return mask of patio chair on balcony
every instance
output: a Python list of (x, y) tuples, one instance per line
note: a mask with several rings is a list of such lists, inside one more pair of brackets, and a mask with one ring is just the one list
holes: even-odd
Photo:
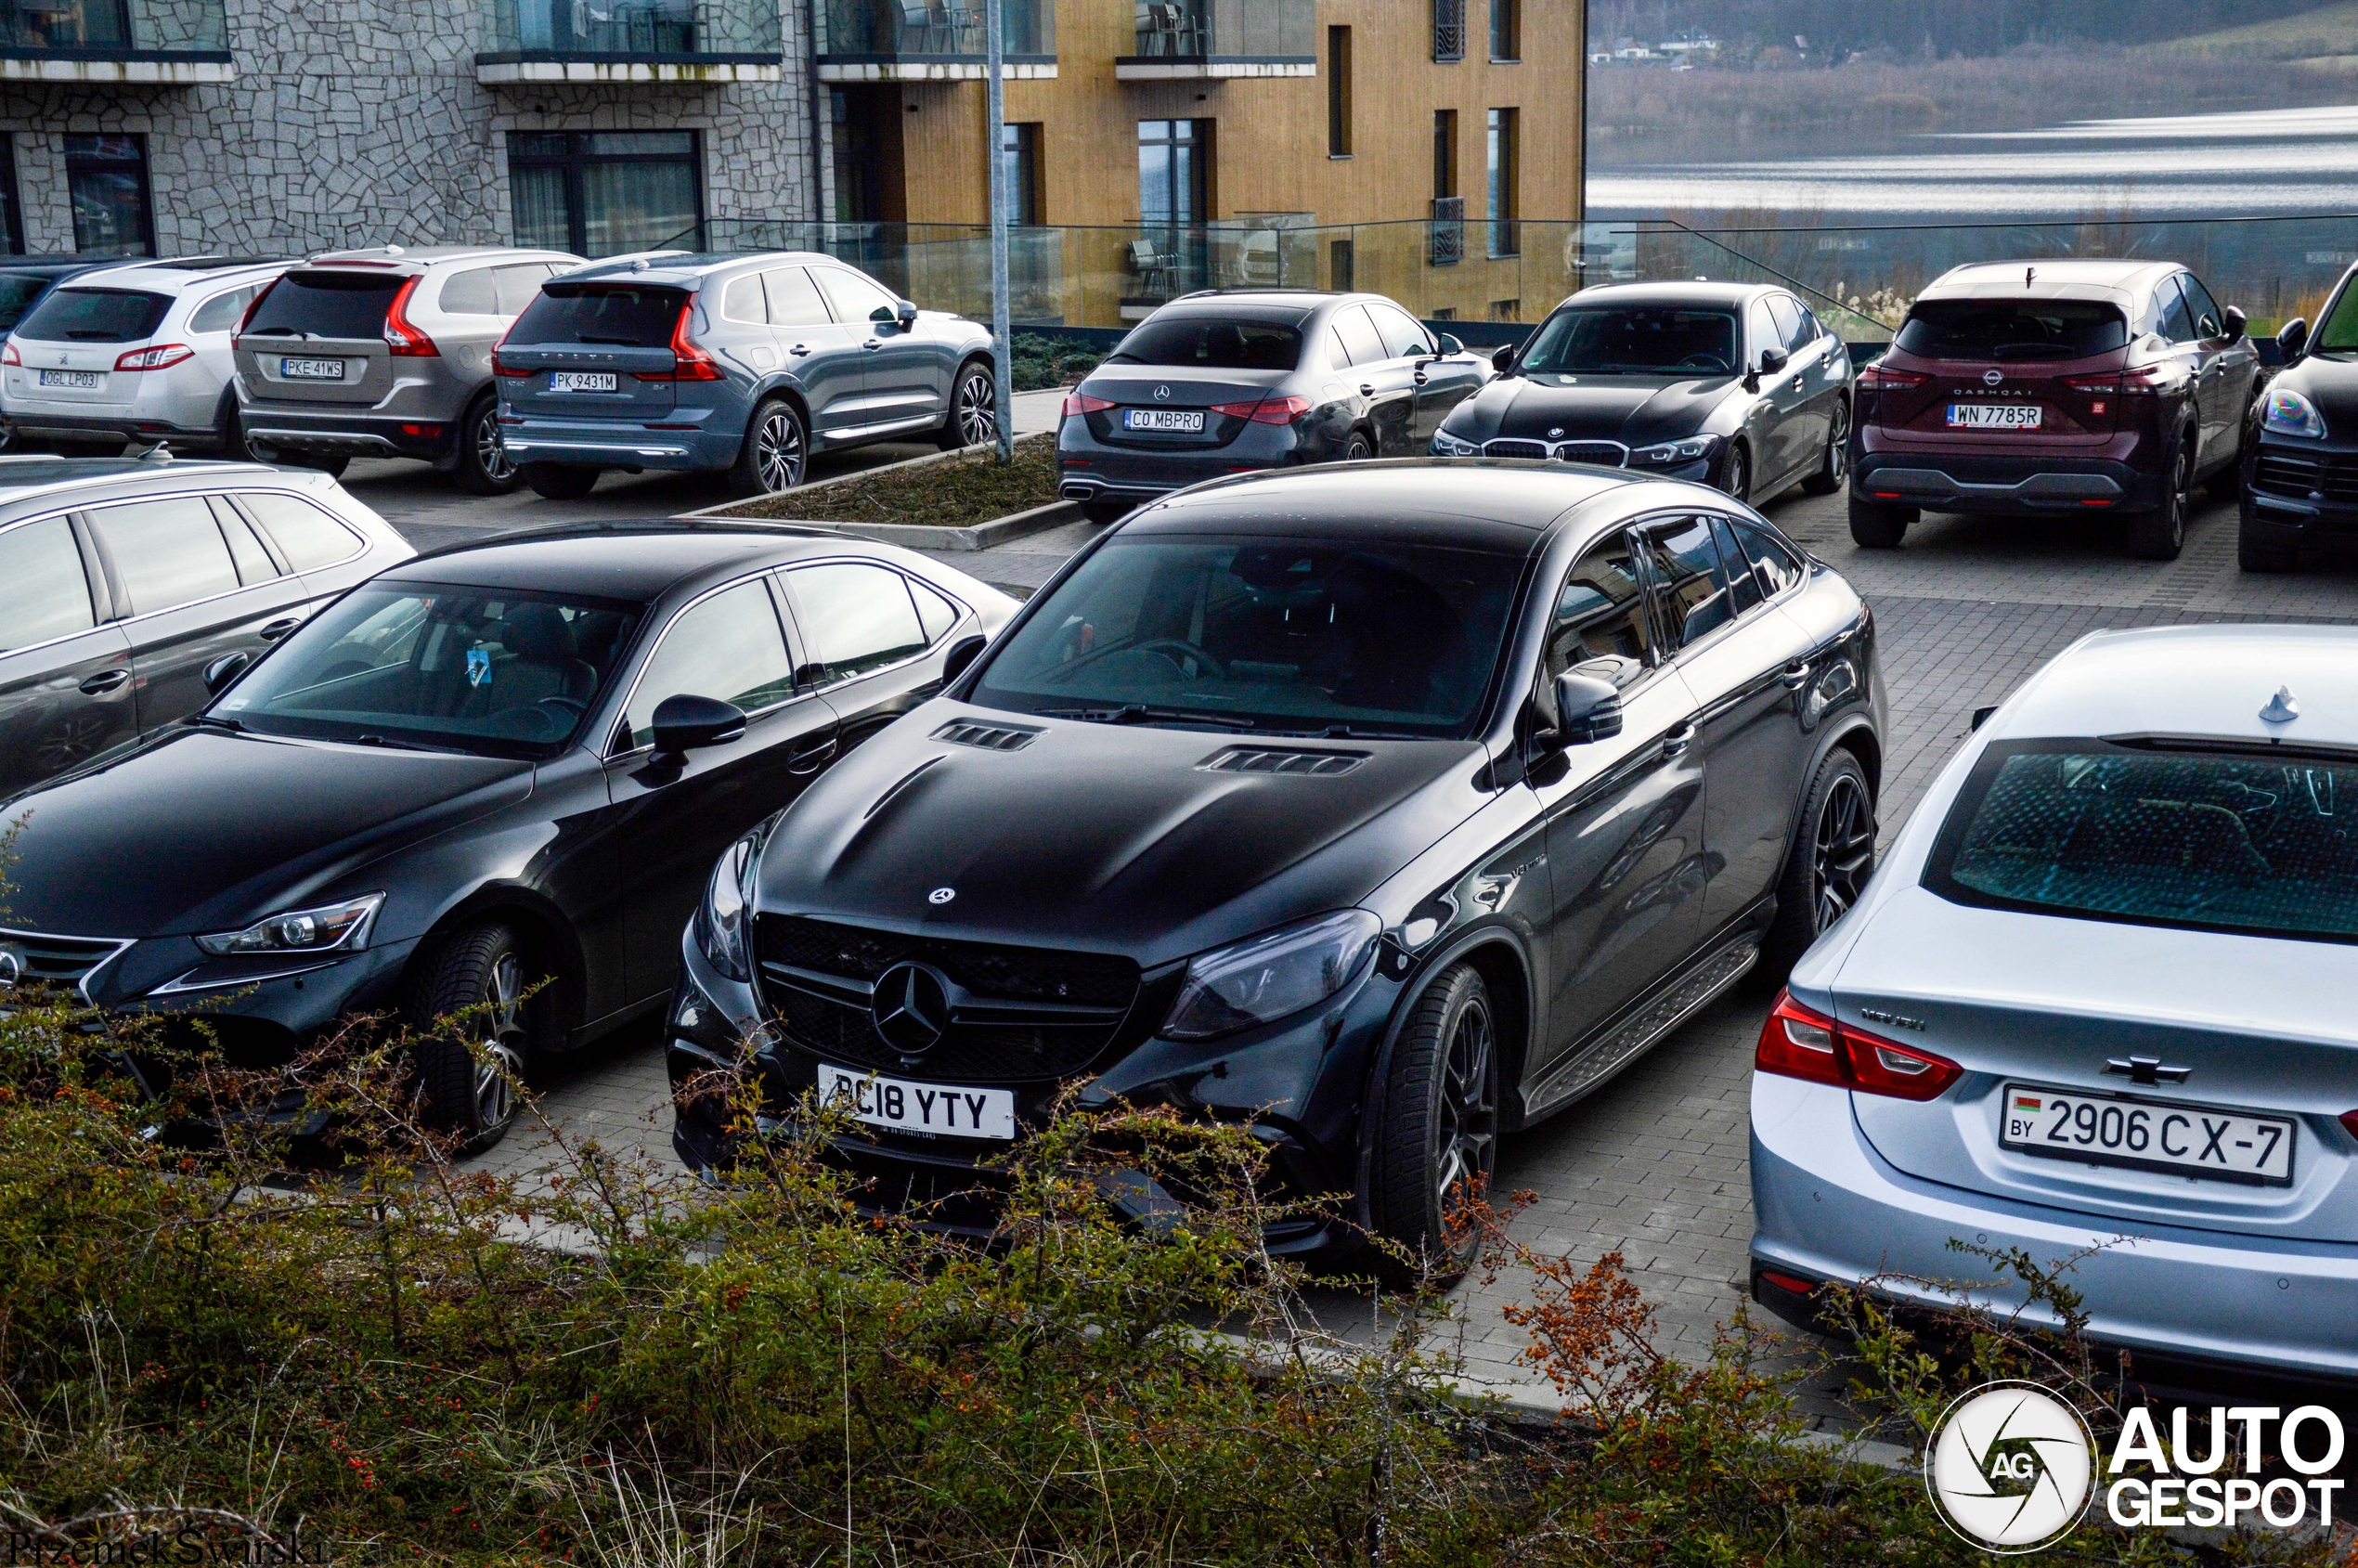
[(1152, 239), (1138, 239), (1128, 242), (1126, 259), (1128, 270), (1135, 279), (1139, 297), (1149, 298), (1168, 297), (1175, 278), (1176, 257), (1160, 251)]
[(1146, 20), (1139, 42), (1141, 55), (1148, 57), (1173, 58), (1184, 55), (1183, 41), (1186, 31), (1186, 7), (1177, 0), (1155, 0), (1146, 6)]
[(943, 23), (952, 53), (980, 56), (987, 53), (988, 45), (985, 35), (985, 11), (981, 5), (958, 4), (956, 0), (949, 0), (943, 10)]
[(921, 54), (936, 54), (945, 52), (947, 19), (931, 5), (920, 0), (913, 4), (904, 3), (900, 6), (900, 52)]

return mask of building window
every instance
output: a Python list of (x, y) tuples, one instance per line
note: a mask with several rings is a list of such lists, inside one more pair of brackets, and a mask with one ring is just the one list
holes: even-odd
[(1490, 0), (1490, 58), (1497, 61), (1519, 61), (1521, 58), (1520, 36), (1520, 0)]
[(70, 135), (65, 137), (66, 175), (77, 253), (149, 255), (156, 253), (145, 136)]
[(1519, 110), (1510, 108), (1489, 110), (1487, 119), (1487, 157), (1488, 252), (1493, 258), (1519, 255)]
[(1355, 248), (1353, 240), (1338, 239), (1329, 241), (1329, 289), (1339, 292), (1353, 292), (1355, 287)]
[(697, 132), (511, 132), (508, 144), (513, 228), (518, 244), (563, 250), (591, 257), (676, 246), (701, 249), (701, 161)]
[(0, 251), (12, 255), (25, 254), (25, 246), (20, 201), (16, 175), (12, 134), (0, 130)]
[(1142, 224), (1150, 227), (1184, 227), (1200, 224), (1208, 218), (1206, 167), (1211, 121), (1140, 121), (1138, 150)]
[(1433, 198), (1440, 200), (1458, 196), (1458, 112), (1453, 110), (1436, 110), (1433, 119)]
[(1336, 25), (1328, 29), (1328, 137), (1330, 157), (1351, 157), (1353, 149), (1352, 29)]
[(1041, 190), (1041, 124), (1037, 123), (1008, 123), (1003, 126), (1002, 158), (1004, 183), (1003, 188), (1007, 222), (1014, 227), (1037, 226), (1043, 224)]
[(1466, 0), (1432, 0), (1433, 41), (1433, 58), (1436, 62), (1453, 62), (1463, 59), (1465, 50), (1466, 20)]

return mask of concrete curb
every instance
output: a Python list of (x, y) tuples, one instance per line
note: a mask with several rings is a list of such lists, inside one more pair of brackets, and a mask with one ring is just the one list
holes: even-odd
[[(811, 520), (747, 514), (737, 510), (749, 502), (736, 499), (674, 516), (674, 522), (719, 521), (793, 527), (856, 537), (911, 549), (949, 552), (978, 551), (1082, 520), (1078, 503), (1060, 499), (1034, 509), (974, 525), (952, 526), (909, 524), (876, 524)], [(789, 493), (796, 496), (820, 493), (912, 470), (959, 460), (985, 447), (968, 447), (931, 454), (810, 484)], [(1054, 437), (1036, 434), (1017, 438), (1018, 446)]]

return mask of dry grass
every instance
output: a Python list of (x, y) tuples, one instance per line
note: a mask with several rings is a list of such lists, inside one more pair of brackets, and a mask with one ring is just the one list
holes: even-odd
[(732, 517), (957, 527), (968, 526), (1046, 505), (1057, 499), (1054, 436), (1043, 434), (1017, 439), (1014, 465), (1002, 469), (990, 448), (971, 449), (956, 457), (920, 465), (897, 465), (849, 479), (748, 501), (727, 511)]

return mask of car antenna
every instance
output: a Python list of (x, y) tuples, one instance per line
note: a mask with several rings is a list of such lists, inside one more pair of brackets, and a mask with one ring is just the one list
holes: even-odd
[(166, 441), (159, 440), (154, 446), (140, 455), (139, 460), (153, 463), (170, 463), (175, 460)]
[(2026, 287), (2030, 286), (2035, 279), (2035, 267), (2026, 267)]

